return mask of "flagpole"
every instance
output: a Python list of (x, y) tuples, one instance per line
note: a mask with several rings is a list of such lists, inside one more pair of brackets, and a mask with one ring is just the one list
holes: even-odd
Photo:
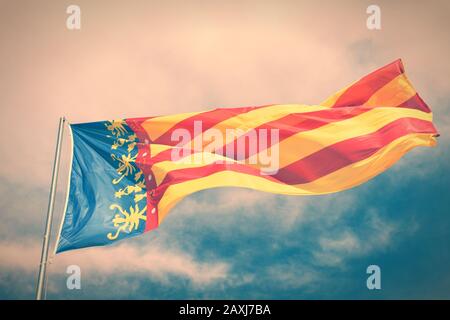
[(42, 300), (44, 291), (44, 287), (46, 275), (46, 269), (48, 261), (48, 254), (52, 223), (53, 213), (55, 198), (57, 183), (59, 168), (61, 146), (62, 144), (65, 119), (64, 117), (60, 117), (59, 123), (56, 146), (55, 156), (53, 165), (53, 169), (49, 200), (47, 214), (45, 231), (43, 239), (42, 251), (41, 256), (36, 294), (36, 300)]

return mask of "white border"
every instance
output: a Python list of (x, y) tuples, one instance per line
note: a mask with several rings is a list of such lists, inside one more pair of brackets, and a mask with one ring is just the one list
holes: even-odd
[(70, 185), (72, 174), (73, 155), (74, 151), (74, 143), (73, 138), (72, 129), (69, 122), (67, 122), (69, 128), (69, 132), (71, 144), (70, 162), (69, 171), (68, 181), (67, 183), (66, 196), (63, 214), (60, 225), (58, 234), (56, 240), (53, 252), (54, 257), (56, 254), (57, 247), (59, 242), (62, 230), (63, 225), (65, 220), (68, 203), (68, 201), (70, 190)]

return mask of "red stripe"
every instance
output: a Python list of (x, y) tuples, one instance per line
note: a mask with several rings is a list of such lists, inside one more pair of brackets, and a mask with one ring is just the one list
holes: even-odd
[(373, 133), (345, 140), (325, 148), (283, 168), (277, 173), (276, 177), (280, 180), (288, 184), (300, 184), (310, 182), (351, 164), (362, 160), (368, 158), (393, 141), (401, 137), (410, 133), (436, 133), (431, 122), (412, 118), (402, 118), (392, 122)]
[(370, 99), (373, 94), (400, 74), (404, 73), (404, 69), (401, 60), (399, 59), (375, 71), (364, 77), (350, 87), (338, 98), (333, 107), (344, 107), (362, 105)]
[(194, 122), (199, 121), (202, 125), (202, 132), (203, 132), (213, 127), (219, 123), (228, 119), (236, 116), (240, 114), (246, 113), (253, 110), (264, 107), (263, 105), (258, 107), (252, 107), (230, 108), (220, 108), (194, 115), (177, 123), (167, 131), (159, 137), (153, 141), (153, 143), (169, 145), (173, 146), (177, 144), (177, 141), (173, 141), (171, 137), (174, 130), (180, 129), (184, 129), (188, 131), (193, 139), (195, 134), (194, 131)]
[(405, 108), (416, 109), (424, 112), (431, 113), (431, 111), (429, 107), (417, 93), (415, 95), (405, 102), (398, 106), (399, 107)]
[(290, 114), (280, 119), (268, 122), (254, 129), (256, 130), (257, 135), (261, 129), (267, 129), (268, 143), (261, 148), (260, 149), (259, 140), (259, 136), (257, 137), (257, 141), (252, 143), (256, 145), (256, 152), (250, 152), (253, 150), (249, 150), (249, 143), (245, 143), (248, 137), (244, 136), (238, 138), (221, 148), (216, 150), (215, 153), (225, 155), (227, 149), (233, 144), (233, 150), (237, 150), (238, 143), (245, 145), (245, 152), (241, 154), (234, 153), (233, 158), (235, 160), (242, 160), (247, 158), (256, 153), (256, 154), (272, 146), (271, 136), (269, 130), (274, 129), (279, 129), (279, 142), (280, 142), (298, 133), (318, 128), (331, 123), (348, 119), (366, 112), (373, 109), (372, 107), (357, 106), (359, 107), (351, 107), (334, 109), (330, 109), (304, 113), (296, 113)]
[(202, 177), (208, 176), (214, 173), (227, 170), (255, 175), (277, 182), (291, 185), (311, 182), (321, 177), (355, 162), (360, 161), (369, 157), (388, 144), (401, 136), (412, 133), (435, 133), (435, 130), (431, 122), (412, 118), (403, 118), (392, 122), (384, 127), (373, 133), (346, 140), (325, 148), (309, 156), (281, 169), (277, 174), (270, 176), (260, 175), (260, 170), (252, 167), (241, 164), (212, 164), (197, 168), (191, 168), (175, 170), (168, 172), (162, 183), (155, 190), (154, 198), (160, 200), (166, 189), (171, 185)]
[[(279, 129), (279, 142), (297, 133), (317, 128), (330, 123), (348, 119), (373, 109), (372, 107), (349, 107), (347, 108), (330, 109), (304, 113), (296, 113), (288, 115), (280, 119), (263, 124), (255, 129), (258, 134), (260, 129)], [(152, 158), (152, 163), (157, 163), (163, 161), (171, 161), (171, 154), (172, 150), (168, 149), (160, 153)], [(245, 158), (242, 155), (234, 154), (232, 159), (237, 160), (241, 160), (249, 157), (254, 154), (254, 152), (250, 152), (248, 143), (245, 143)], [(273, 145), (270, 137), (270, 133), (268, 133), (269, 138), (266, 148), (259, 148), (259, 139), (257, 142), (257, 153)], [(237, 150), (237, 144), (243, 142), (244, 137), (239, 137), (227, 145), (233, 144), (234, 146), (234, 150)], [(214, 151), (218, 154), (226, 156), (226, 145)], [(189, 149), (188, 154), (193, 154), (199, 152), (194, 150), (187, 145), (185, 149)]]

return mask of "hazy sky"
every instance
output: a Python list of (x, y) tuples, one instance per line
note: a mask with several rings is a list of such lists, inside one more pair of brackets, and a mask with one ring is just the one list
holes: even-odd
[[(65, 115), (71, 123), (195, 111), (218, 107), (235, 107), (276, 103), (316, 103), (362, 76), (398, 58), (402, 58), (408, 75), (417, 90), (433, 110), (436, 125), (441, 135), (437, 148), (414, 150), (387, 172), (360, 187), (334, 195), (307, 197), (278, 196), (257, 192), (226, 188), (201, 192), (185, 199), (171, 213), (157, 231), (107, 247), (84, 249), (55, 256), (49, 272), (49, 298), (345, 298), (450, 298), (450, 215), (448, 211), (450, 122), (450, 2), (444, 1), (253, 1), (5, 1), (0, 0), (0, 108), (4, 120), (0, 128), (0, 152), (4, 160), (0, 169), (0, 298), (33, 298), (45, 217), (58, 118)], [(69, 139), (65, 134), (55, 225), (59, 225), (68, 171)], [(383, 289), (378, 292), (367, 291), (365, 269), (370, 264), (381, 265)], [(67, 291), (65, 270), (70, 263), (82, 266), (82, 290)], [(81, 7), (81, 30), (68, 30), (66, 9), (71, 3)], [(372, 3), (381, 7), (381, 30), (368, 30), (366, 9)]]

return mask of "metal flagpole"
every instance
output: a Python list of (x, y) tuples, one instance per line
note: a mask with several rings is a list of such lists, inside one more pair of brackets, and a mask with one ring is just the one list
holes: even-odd
[(65, 118), (61, 116), (59, 123), (57, 139), (55, 156), (54, 160), (52, 178), (50, 191), (48, 208), (47, 213), (47, 217), (42, 249), (39, 271), (37, 287), (36, 294), (36, 300), (41, 300), (44, 295), (44, 287), (46, 276), (46, 269), (48, 261), (48, 254), (52, 223), (53, 213), (55, 198), (58, 177), (61, 147), (62, 143)]

